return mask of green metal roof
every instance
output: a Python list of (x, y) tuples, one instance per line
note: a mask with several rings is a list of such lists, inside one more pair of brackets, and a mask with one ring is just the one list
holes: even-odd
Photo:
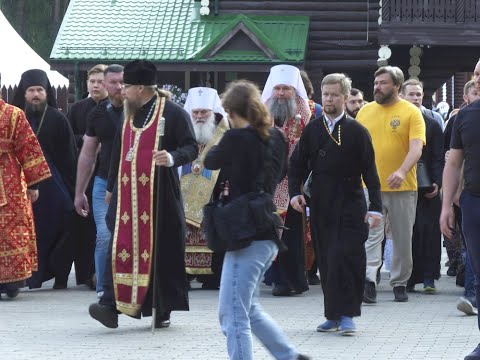
[[(71, 0), (52, 50), (51, 59), (59, 61), (85, 61), (89, 60), (120, 61), (127, 61), (140, 58), (158, 62), (261, 62), (300, 62), (304, 60), (309, 26), (309, 16), (254, 16), (236, 15), (202, 16), (197, 20), (193, 19), (194, 0)], [(263, 50), (253, 51), (245, 51), (219, 48), (208, 56), (205, 56), (240, 23), (257, 38), (260, 43), (274, 54), (273, 58), (266, 55)]]

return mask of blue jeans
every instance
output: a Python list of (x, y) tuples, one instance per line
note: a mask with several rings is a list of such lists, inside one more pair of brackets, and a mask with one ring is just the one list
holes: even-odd
[(94, 180), (93, 191), (92, 196), (94, 221), (95, 221), (97, 234), (96, 239), (95, 254), (94, 254), (96, 274), (96, 292), (98, 293), (103, 291), (103, 281), (104, 273), (111, 235), (111, 234), (106, 225), (105, 217), (108, 209), (108, 205), (105, 200), (107, 182), (108, 181), (97, 176)]
[[(467, 250), (467, 255), (470, 261), (475, 278), (474, 285), (476, 296), (477, 305), (480, 304), (480, 220), (480, 197), (469, 194), (467, 191), (463, 191), (460, 200), (460, 204), (462, 212), (462, 228), (465, 238)], [(478, 316), (479, 330), (480, 328), (480, 312)]]
[(464, 293), (465, 296), (470, 298), (471, 297), (475, 297), (474, 279), (474, 275), (471, 263), (470, 256), (469, 256), (467, 251), (465, 250), (464, 262), (465, 266)]
[(285, 335), (272, 318), (263, 311), (258, 301), (259, 285), (266, 271), (270, 266), (278, 251), (277, 245), (271, 239), (261, 241), (253, 241), (250, 246), (240, 250), (226, 252), (223, 264), (219, 297), (219, 318), (222, 331), (227, 339), (227, 348), (230, 359), (235, 360), (253, 360), (252, 332), (276, 359), (283, 360), (293, 360), (297, 358), (298, 354), (294, 347), (290, 345)]

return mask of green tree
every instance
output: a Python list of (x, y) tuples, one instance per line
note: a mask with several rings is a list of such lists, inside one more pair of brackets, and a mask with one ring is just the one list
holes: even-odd
[(48, 60), (60, 25), (70, 0), (0, 0), (0, 9), (14, 28), (25, 41), (41, 56), (46, 60)]

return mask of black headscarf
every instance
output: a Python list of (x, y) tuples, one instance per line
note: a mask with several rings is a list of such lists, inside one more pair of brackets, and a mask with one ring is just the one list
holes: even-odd
[(46, 90), (47, 94), (47, 101), (48, 105), (57, 108), (56, 99), (51, 85), (47, 75), (45, 71), (38, 69), (34, 69), (26, 71), (22, 74), (21, 79), (16, 90), (11, 104), (22, 109), (25, 109), (25, 94), (27, 89), (32, 86), (41, 86)]

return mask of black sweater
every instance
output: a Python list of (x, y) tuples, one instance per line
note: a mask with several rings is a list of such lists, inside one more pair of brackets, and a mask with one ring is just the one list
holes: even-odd
[[(207, 155), (204, 162), (206, 168), (211, 170), (222, 169), (223, 178), (229, 181), (230, 185), (229, 199), (230, 201), (244, 194), (256, 191), (256, 179), (262, 169), (264, 162), (262, 147), (267, 144), (260, 137), (255, 129), (251, 127), (237, 129), (232, 129), (226, 132), (219, 144), (211, 149)], [(273, 171), (271, 184), (266, 184), (266, 192), (273, 194), (277, 185), (283, 178), (286, 174), (287, 168), (287, 162), (288, 146), (282, 133), (277, 129), (270, 129), (272, 149), (272, 165)], [(267, 234), (258, 234), (254, 240), (274, 239), (277, 236), (273, 233)]]

